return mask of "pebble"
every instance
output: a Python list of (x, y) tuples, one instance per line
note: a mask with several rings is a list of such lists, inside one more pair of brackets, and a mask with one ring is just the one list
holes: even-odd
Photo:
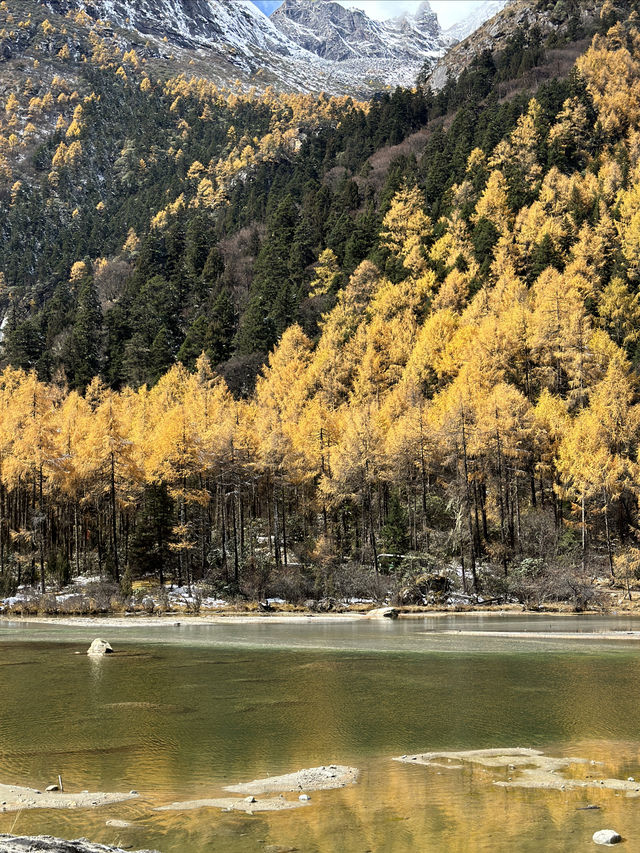
[(252, 796), (250, 796), (245, 798), (245, 802), (249, 803), (253, 803), (257, 802), (256, 798)]
[(592, 839), (596, 844), (609, 846), (615, 844), (620, 843), (622, 840), (621, 836), (615, 831), (608, 829), (605, 829), (595, 832)]

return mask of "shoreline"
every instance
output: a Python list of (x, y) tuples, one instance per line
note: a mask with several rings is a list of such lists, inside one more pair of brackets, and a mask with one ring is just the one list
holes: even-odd
[[(347, 622), (388, 621), (382, 615), (372, 618), (370, 612), (356, 611), (341, 613), (324, 613), (275, 611), (271, 613), (203, 613), (196, 615), (178, 612), (170, 614), (151, 616), (145, 614), (80, 616), (70, 616), (0, 614), (0, 625), (12, 623), (88, 627), (104, 626), (110, 628), (131, 627), (178, 627), (206, 625), (240, 624), (301, 624), (311, 622), (323, 624), (337, 624)], [(404, 611), (397, 608), (397, 619), (402, 621), (432, 618), (484, 617), (494, 619), (516, 616), (529, 618), (590, 617), (617, 618), (640, 617), (640, 613), (633, 611), (591, 611), (577, 612), (568, 610), (530, 611), (523, 610), (519, 605), (499, 609), (485, 610), (476, 609), (464, 610), (442, 609)], [(532, 636), (532, 632), (490, 632), (498, 636)], [(442, 633), (484, 635), (488, 632), (467, 630)], [(622, 636), (632, 637), (638, 632), (625, 632)], [(602, 637), (608, 636), (604, 633), (592, 635)], [(559, 636), (551, 632), (549, 636)]]

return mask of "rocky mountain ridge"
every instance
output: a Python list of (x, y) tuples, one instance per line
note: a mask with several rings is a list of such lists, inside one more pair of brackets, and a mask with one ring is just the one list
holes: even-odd
[(559, 44), (564, 40), (571, 41), (576, 37), (572, 31), (583, 28), (588, 32), (597, 19), (603, 6), (602, 0), (571, 0), (559, 10), (560, 4), (540, 2), (533, 3), (529, 0), (507, 0), (502, 9), (479, 26), (463, 40), (456, 44), (439, 59), (426, 79), (426, 85), (435, 91), (442, 90), (450, 76), (456, 80), (464, 69), (468, 68), (474, 60), (485, 52), (494, 53), (501, 51), (518, 30), (522, 32), (537, 32), (537, 38), (541, 43), (554, 34)]
[(473, 10), (463, 19), (447, 29), (444, 34), (447, 37), (454, 43), (462, 41), (470, 35), (485, 23), (499, 13), (509, 2), (509, 0), (487, 0), (483, 4)]
[(455, 36), (443, 32), (435, 14), (426, 0), (414, 14), (404, 14), (386, 21), (373, 20), (360, 10), (346, 8), (331, 0), (287, 0), (268, 18), (249, 0), (83, 0), (46, 0), (42, 5), (60, 15), (83, 11), (93, 18), (136, 33), (169, 57), (179, 50), (190, 65), (194, 54), (198, 63), (209, 63), (211, 78), (222, 83), (238, 78), (244, 83), (262, 88), (270, 84), (282, 89), (305, 92), (318, 91), (367, 97), (377, 92), (401, 86), (412, 86), (423, 64), (435, 64), (453, 42)]
[(321, 57), (338, 62), (354, 59), (381, 58), (407, 62), (419, 62), (429, 55), (439, 56), (446, 44), (436, 14), (432, 11), (428, 2), (423, 2), (414, 16), (406, 14), (386, 21), (377, 21), (370, 18), (361, 9), (347, 8), (331, 0), (312, 2), (308, 0), (286, 0), (269, 18), (278, 30), (286, 35), (295, 43)]

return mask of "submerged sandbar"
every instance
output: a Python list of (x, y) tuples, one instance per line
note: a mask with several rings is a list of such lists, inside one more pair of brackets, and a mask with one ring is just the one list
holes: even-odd
[(0, 784), (0, 812), (10, 812), (28, 809), (58, 809), (93, 808), (131, 800), (139, 796), (137, 792), (121, 793), (89, 792), (71, 793), (60, 791), (42, 791), (28, 787)]

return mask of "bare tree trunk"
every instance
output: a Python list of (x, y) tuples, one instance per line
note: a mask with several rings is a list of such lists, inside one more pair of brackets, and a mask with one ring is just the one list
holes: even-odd
[(280, 537), (279, 522), (278, 501), (275, 483), (274, 484), (272, 496), (273, 500), (274, 522), (274, 554), (276, 566), (281, 567)]
[(115, 578), (116, 583), (119, 583), (120, 578), (118, 552), (117, 535), (117, 518), (115, 480), (115, 461), (113, 452), (110, 453), (110, 490), (111, 512), (112, 542)]
[(78, 512), (78, 502), (77, 499), (74, 503), (74, 543), (76, 576), (80, 576), (80, 554), (79, 535)]
[(467, 519), (469, 535), (470, 559), (472, 573), (474, 593), (478, 591), (475, 551), (473, 533), (473, 528), (469, 479), (467, 449), (465, 425), (464, 414), (462, 420), (462, 433), (463, 455), (467, 512)]
[(373, 519), (373, 515), (371, 491), (370, 485), (368, 488), (368, 505), (369, 525), (370, 541), (372, 549), (373, 558), (376, 577), (379, 577), (379, 565), (376, 540)]
[(236, 495), (234, 491), (232, 505), (233, 538), (234, 548), (234, 580), (237, 587), (239, 580), (239, 562), (238, 541), (237, 526), (236, 503)]
[(283, 554), (283, 559), (285, 568), (288, 564), (287, 547), (286, 522), (286, 499), (284, 483), (283, 483), (281, 488), (282, 502), (282, 532)]
[(585, 510), (585, 501), (584, 490), (581, 495), (581, 562), (582, 572), (585, 573), (586, 563), (586, 533)]
[(615, 578), (610, 532), (608, 514), (608, 503), (606, 490), (603, 486), (602, 494), (603, 492), (603, 509), (605, 525), (606, 539), (608, 559), (611, 576)]

